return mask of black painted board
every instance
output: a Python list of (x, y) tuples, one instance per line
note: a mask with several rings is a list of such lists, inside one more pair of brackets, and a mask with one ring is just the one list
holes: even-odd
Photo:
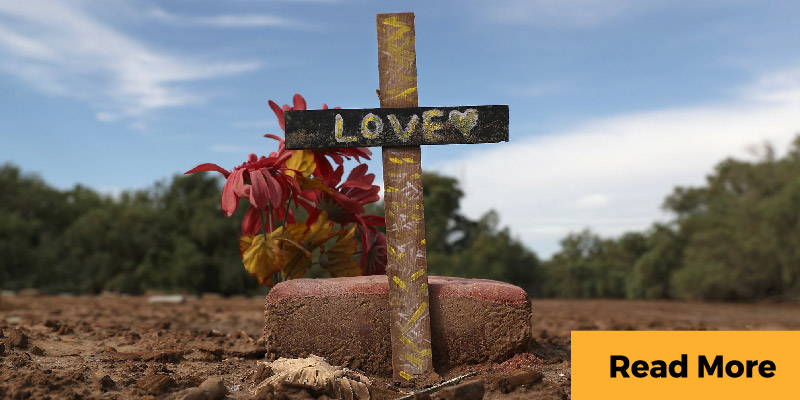
[(483, 106), (433, 107), (353, 109), (303, 110), (285, 111), (286, 149), (292, 149), (427, 145), (489, 143), (508, 141), (509, 129), (509, 109), (507, 105), (488, 105)]

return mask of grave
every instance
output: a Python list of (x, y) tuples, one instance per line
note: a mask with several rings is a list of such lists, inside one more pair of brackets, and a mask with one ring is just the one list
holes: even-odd
[(418, 107), (414, 20), (414, 13), (378, 14), (377, 21), (380, 86), (378, 91), (381, 109), (285, 111), (286, 149), (375, 146), (382, 147), (387, 238), (387, 276), (289, 281), (276, 285), (267, 297), (265, 337), (269, 354), (273, 356), (298, 357), (314, 354), (326, 357), (331, 362), (375, 373), (391, 375), (395, 381), (412, 384), (433, 372), (435, 368), (447, 368), (459, 364), (501, 360), (526, 349), (531, 336), (530, 301), (523, 290), (512, 285), (494, 281), (428, 277), (427, 269), (420, 145), (472, 144), (508, 141), (508, 105), (442, 107)]
[[(392, 375), (390, 325), (389, 282), (385, 276), (364, 276), (352, 278), (300, 279), (278, 283), (267, 296), (265, 307), (265, 340), (269, 357), (305, 357), (312, 354), (323, 357), (330, 363), (360, 370), (369, 374), (388, 377)], [(430, 276), (428, 285), (430, 305), (432, 364), (440, 372), (462, 365), (504, 361), (516, 353), (526, 351), (531, 339), (531, 303), (525, 292), (517, 286), (490, 280)], [(409, 351), (419, 351), (415, 344), (408, 342)]]

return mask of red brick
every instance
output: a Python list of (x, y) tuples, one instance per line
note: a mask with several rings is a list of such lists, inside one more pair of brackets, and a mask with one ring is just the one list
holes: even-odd
[[(304, 357), (313, 354), (324, 357), (331, 363), (385, 376), (391, 376), (388, 292), (388, 279), (384, 276), (368, 276), (352, 278), (301, 279), (284, 282), (275, 286), (266, 297), (265, 325), (265, 338), (269, 357)], [(513, 354), (527, 350), (531, 337), (531, 312), (530, 299), (521, 288), (506, 283), (488, 280), (441, 277), (429, 277), (433, 361), (435, 368), (441, 372), (458, 365), (505, 360)]]

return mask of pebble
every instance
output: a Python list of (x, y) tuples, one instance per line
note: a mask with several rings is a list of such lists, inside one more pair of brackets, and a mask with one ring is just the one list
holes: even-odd
[(5, 348), (5, 344), (2, 342), (0, 342), (0, 356), (4, 356), (5, 354), (6, 349)]
[(175, 380), (167, 375), (157, 375), (148, 375), (144, 377), (137, 382), (136, 386), (146, 391), (148, 394), (156, 396), (166, 392), (176, 384)]
[(223, 380), (221, 378), (213, 377), (206, 380), (197, 387), (186, 389), (177, 394), (176, 399), (183, 400), (221, 400), (225, 398), (228, 393), (228, 391), (224, 384)]
[(103, 391), (108, 391), (116, 388), (117, 386), (116, 382), (108, 375), (103, 373), (101, 377), (99, 372), (98, 374), (99, 378), (97, 378), (97, 382)]
[(435, 400), (479, 400), (483, 399), (485, 389), (483, 381), (479, 379), (475, 379), (452, 386), (443, 388), (430, 397)]
[(24, 333), (18, 328), (15, 328), (11, 330), (8, 343), (10, 347), (15, 348), (19, 348), (23, 349), (28, 347), (28, 336)]
[(182, 304), (186, 302), (186, 296), (182, 295), (156, 295), (148, 298), (147, 301), (149, 303), (163, 303)]
[(37, 346), (32, 346), (30, 349), (30, 353), (31, 353), (38, 356), (44, 356), (45, 353), (44, 350)]
[(509, 393), (519, 386), (531, 384), (542, 380), (543, 374), (538, 371), (527, 371), (506, 377), (498, 381), (498, 387), (502, 393)]

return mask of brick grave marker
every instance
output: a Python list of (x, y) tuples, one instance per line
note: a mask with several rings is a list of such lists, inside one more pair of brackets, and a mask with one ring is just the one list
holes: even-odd
[(427, 269), (420, 145), (468, 144), (508, 141), (508, 105), (441, 107), (418, 107), (414, 20), (414, 13), (377, 14), (377, 24), (380, 88), (378, 92), (381, 109), (342, 109), (291, 111), (285, 112), (286, 144), (287, 149), (304, 149), (342, 147), (382, 147), (388, 254), (387, 270), (392, 374), (395, 381), (408, 382), (433, 371), (431, 329), (429, 287)]

